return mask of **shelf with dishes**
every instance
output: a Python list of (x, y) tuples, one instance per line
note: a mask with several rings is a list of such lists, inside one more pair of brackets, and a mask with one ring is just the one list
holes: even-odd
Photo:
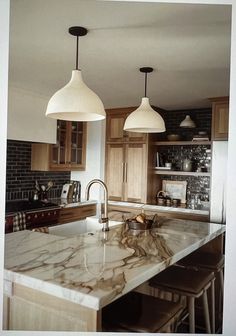
[(207, 141), (201, 141), (196, 140), (192, 141), (158, 141), (152, 142), (152, 145), (163, 146), (190, 146), (207, 145), (211, 145), (211, 141), (205, 140)]

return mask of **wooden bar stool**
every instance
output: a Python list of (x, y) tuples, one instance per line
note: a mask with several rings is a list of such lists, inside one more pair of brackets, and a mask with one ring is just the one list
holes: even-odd
[[(221, 316), (221, 308), (223, 300), (224, 286), (224, 272), (223, 274), (224, 266), (224, 255), (220, 253), (212, 253), (206, 252), (196, 251), (194, 252), (188, 256), (180, 260), (177, 264), (188, 268), (191, 268), (199, 270), (200, 269), (206, 270), (214, 272), (216, 278), (218, 277), (220, 285), (219, 302), (219, 316)], [(215, 333), (215, 314), (216, 313), (212, 314), (212, 332)], [(218, 293), (216, 291), (212, 292), (212, 296), (214, 296), (213, 301), (217, 297)]]
[(178, 320), (184, 308), (181, 304), (153, 297), (148, 295), (135, 292), (131, 292), (102, 309), (103, 331), (110, 332), (131, 332), (146, 333), (169, 332), (174, 332)]
[[(175, 294), (177, 294), (181, 297), (187, 297), (187, 306), (189, 317), (189, 327), (190, 333), (195, 333), (195, 299), (202, 297), (203, 301), (204, 316), (205, 320), (207, 334), (211, 332), (208, 303), (207, 293), (207, 289), (212, 286), (214, 291), (214, 279), (215, 281), (214, 273), (205, 270), (201, 270), (197, 271), (192, 269), (188, 269), (181, 267), (175, 266), (171, 266), (153, 278), (149, 282), (150, 286), (162, 290)], [(213, 306), (212, 308), (214, 312), (215, 310), (214, 301), (212, 302)]]

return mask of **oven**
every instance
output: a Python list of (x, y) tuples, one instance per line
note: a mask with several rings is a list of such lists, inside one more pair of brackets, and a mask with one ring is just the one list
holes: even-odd
[(49, 202), (20, 200), (21, 201), (10, 201), (6, 203), (5, 229), (5, 233), (9, 233), (14, 231), (14, 221), (17, 216), (23, 216), (25, 228), (30, 230), (42, 227), (48, 227), (46, 226), (56, 225), (58, 222), (60, 211), (60, 206), (54, 203)]

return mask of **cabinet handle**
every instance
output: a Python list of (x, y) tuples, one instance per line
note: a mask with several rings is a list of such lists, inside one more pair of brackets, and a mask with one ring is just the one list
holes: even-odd
[(127, 184), (127, 163), (124, 164), (125, 170), (125, 181)]
[(125, 179), (124, 166), (125, 168), (125, 164), (123, 161), (122, 164), (122, 182), (125, 182), (124, 177)]

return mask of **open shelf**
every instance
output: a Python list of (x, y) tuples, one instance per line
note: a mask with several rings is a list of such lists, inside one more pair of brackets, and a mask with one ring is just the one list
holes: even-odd
[(159, 170), (156, 168), (154, 168), (154, 174), (161, 175), (173, 175), (190, 176), (211, 176), (211, 173), (209, 172), (190, 172), (180, 171), (164, 170)]
[(192, 145), (190, 146), (197, 145), (211, 145), (211, 141), (158, 141), (160, 142), (156, 141), (151, 144), (155, 145), (162, 146), (184, 145), (184, 146), (187, 145)]

